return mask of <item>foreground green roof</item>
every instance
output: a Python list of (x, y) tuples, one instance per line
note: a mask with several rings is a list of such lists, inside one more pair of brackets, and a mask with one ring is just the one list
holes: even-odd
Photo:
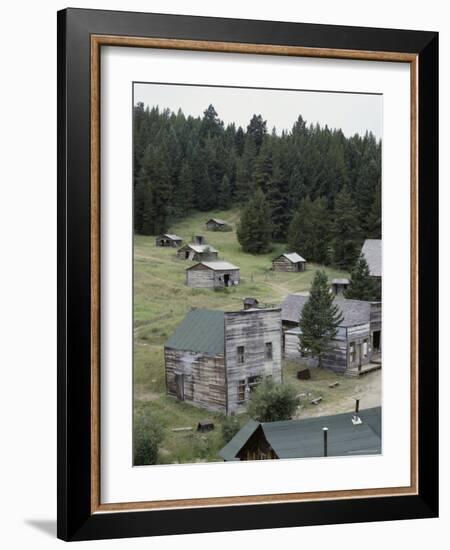
[(224, 312), (220, 311), (204, 309), (197, 309), (189, 312), (183, 320), (177, 327), (172, 335), (166, 343), (164, 347), (179, 350), (208, 353), (218, 355), (224, 355)]

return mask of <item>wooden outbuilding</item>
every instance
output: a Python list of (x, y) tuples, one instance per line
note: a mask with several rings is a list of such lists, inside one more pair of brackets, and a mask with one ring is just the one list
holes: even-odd
[(240, 281), (240, 270), (237, 266), (225, 261), (203, 261), (186, 269), (186, 284), (191, 287), (198, 288), (223, 288), (232, 287), (238, 285)]
[[(355, 376), (381, 367), (381, 321), (382, 315), (381, 302), (371, 302), (355, 300), (348, 300), (341, 297), (335, 297), (334, 302), (342, 313), (343, 319), (337, 330), (337, 334), (330, 344), (329, 350), (322, 358), (323, 366), (338, 373)], [(283, 338), (284, 342), (283, 349), (285, 357), (290, 360), (297, 361), (303, 359), (299, 350), (299, 339), (301, 332), (299, 324), (303, 308), (309, 296), (292, 294), (287, 296), (282, 305)]]
[(260, 422), (250, 419), (241, 429), (219, 452), (219, 456), (225, 461), (281, 459), (372, 455), (381, 454), (382, 444), (381, 406), (354, 412), (349, 412), (328, 416), (273, 422)]
[(259, 302), (256, 298), (250, 297), (246, 297), (245, 299), (244, 297), (243, 304), (245, 310), (249, 309), (258, 308)]
[(158, 235), (155, 239), (155, 245), (159, 247), (178, 247), (182, 245), (183, 239), (180, 237), (176, 235), (172, 234), (160, 234), (162, 235)]
[(230, 414), (245, 410), (251, 393), (264, 378), (271, 377), (274, 382), (280, 383), (282, 379), (281, 362), (281, 317), (279, 308), (230, 312), (202, 309), (193, 310), (188, 313), (165, 345), (165, 372), (167, 393), (176, 398), (205, 408), (209, 410)]
[(218, 252), (215, 248), (208, 244), (194, 244), (190, 243), (183, 246), (177, 252), (177, 256), (179, 259), (195, 261), (201, 261), (216, 260), (218, 257)]
[(282, 254), (276, 258), (272, 260), (273, 271), (297, 272), (305, 271), (306, 267), (306, 260), (295, 252), (291, 253), (286, 253)]
[(216, 218), (212, 218), (207, 221), (205, 225), (206, 225), (207, 230), (212, 231), (228, 231), (230, 228), (229, 224), (225, 221), (221, 219)]
[(343, 295), (345, 291), (346, 291), (350, 284), (350, 280), (347, 278), (335, 278), (331, 280), (331, 290), (334, 295)]

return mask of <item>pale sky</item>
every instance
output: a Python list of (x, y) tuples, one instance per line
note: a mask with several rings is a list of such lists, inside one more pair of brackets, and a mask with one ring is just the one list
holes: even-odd
[(267, 123), (268, 133), (275, 126), (279, 135), (283, 129), (290, 130), (300, 114), (308, 125), (318, 123), (322, 126), (327, 125), (331, 128), (341, 128), (344, 134), (348, 137), (358, 133), (363, 136), (367, 130), (372, 132), (378, 139), (382, 137), (382, 95), (328, 92), (277, 90), (162, 84), (134, 83), (134, 103), (141, 102), (150, 107), (157, 106), (177, 112), (180, 107), (185, 115), (201, 116), (209, 104), (213, 104), (220, 118), (226, 125), (233, 122), (245, 130), (253, 114), (260, 114)]

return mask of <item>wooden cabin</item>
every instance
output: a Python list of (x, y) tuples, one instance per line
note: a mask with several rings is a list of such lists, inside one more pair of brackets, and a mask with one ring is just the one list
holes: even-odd
[(382, 448), (382, 426), (381, 407), (375, 407), (355, 412), (348, 412), (334, 415), (274, 422), (260, 422), (250, 419), (241, 429), (219, 452), (219, 456), (226, 461), (237, 461), (277, 459), (308, 458), (318, 457), (359, 456), (381, 454)]
[(256, 298), (249, 297), (245, 297), (243, 301), (243, 306), (245, 310), (249, 309), (258, 308), (259, 302)]
[(331, 280), (331, 290), (333, 294), (337, 296), (339, 295), (343, 295), (345, 291), (346, 291), (350, 284), (350, 280), (347, 278), (335, 278)]
[(216, 260), (218, 257), (218, 252), (215, 248), (208, 244), (194, 244), (190, 243), (183, 246), (177, 252), (177, 258), (184, 260), (197, 261), (195, 262), (203, 261)]
[(240, 270), (237, 266), (225, 261), (203, 261), (186, 269), (186, 285), (195, 288), (223, 288), (232, 287), (238, 285), (240, 281)]
[(206, 238), (202, 235), (194, 235), (192, 238), (192, 244), (200, 245), (204, 245), (207, 244)]
[(162, 235), (158, 235), (155, 239), (155, 245), (159, 247), (178, 247), (182, 245), (183, 239), (180, 237), (176, 235), (172, 234), (160, 234)]
[[(381, 367), (381, 302), (370, 302), (355, 300), (349, 300), (336, 296), (335, 301), (343, 315), (343, 319), (337, 330), (335, 338), (331, 341), (329, 350), (322, 358), (323, 366), (340, 374), (355, 376)], [(299, 321), (304, 304), (308, 301), (308, 296), (291, 294), (282, 302), (283, 344), (284, 357), (295, 362), (303, 359), (299, 349), (299, 339), (301, 332), (299, 326)]]
[(272, 261), (273, 271), (297, 272), (305, 271), (306, 267), (306, 260), (298, 254), (294, 252), (295, 253), (286, 253), (282, 254), (276, 258)]
[(167, 393), (176, 398), (211, 410), (229, 414), (245, 410), (251, 393), (264, 378), (269, 376), (277, 383), (282, 381), (281, 360), (281, 317), (279, 308), (270, 309), (244, 310), (233, 312), (199, 309), (190, 311), (165, 344), (165, 372)]
[(221, 219), (215, 218), (210, 218), (206, 223), (206, 229), (210, 231), (227, 231), (231, 228), (230, 227), (228, 223)]

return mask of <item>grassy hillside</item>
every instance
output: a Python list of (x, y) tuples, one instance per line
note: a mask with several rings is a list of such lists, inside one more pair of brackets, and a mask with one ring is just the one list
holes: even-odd
[[(224, 212), (195, 213), (190, 217), (170, 227), (170, 232), (181, 236), (185, 242), (190, 242), (192, 235), (203, 234), (209, 243), (219, 250), (219, 257), (240, 266), (242, 283), (237, 287), (221, 291), (188, 288), (185, 284), (185, 269), (194, 263), (176, 258), (176, 249), (156, 247), (154, 236), (135, 236), (134, 261), (134, 329), (135, 333), (134, 374), (135, 408), (151, 416), (164, 427), (164, 437), (160, 451), (160, 462), (183, 462), (217, 460), (217, 452), (223, 444), (219, 429), (206, 435), (193, 432), (172, 432), (173, 428), (195, 426), (200, 419), (211, 418), (220, 426), (223, 417), (172, 399), (165, 395), (165, 386), (163, 344), (191, 307), (230, 310), (242, 309), (242, 299), (248, 296), (255, 297), (264, 304), (278, 305), (288, 293), (308, 291), (317, 266), (307, 264), (307, 270), (302, 273), (283, 273), (271, 271), (271, 261), (277, 254), (288, 251), (284, 245), (277, 243), (269, 254), (253, 255), (244, 253), (237, 242), (235, 230), (239, 212), (233, 210)], [(204, 222), (211, 217), (221, 217), (233, 225), (233, 232), (206, 232)], [(348, 276), (343, 272), (325, 268), (329, 278)], [(295, 380), (294, 373), (290, 368), (288, 379)], [(327, 373), (325, 382), (336, 376)], [(298, 382), (300, 392), (303, 386)]]

